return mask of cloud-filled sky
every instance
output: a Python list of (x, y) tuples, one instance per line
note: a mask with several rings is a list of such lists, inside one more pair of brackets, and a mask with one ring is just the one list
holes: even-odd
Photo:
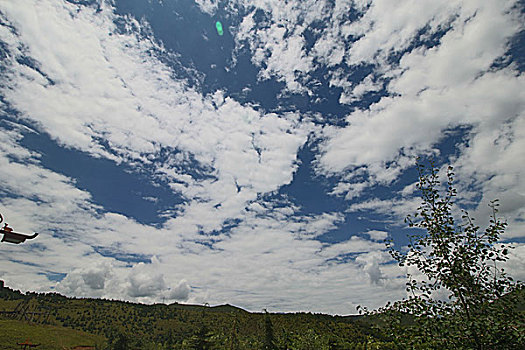
[[(404, 296), (404, 271), (393, 263), (382, 240), (391, 236), (401, 249), (409, 232), (402, 219), (417, 208), (415, 157), (434, 157), (439, 167), (454, 166), (461, 205), (485, 225), (490, 200), (498, 198), (509, 227), (502, 239), (515, 246), (507, 268), (515, 277), (524, 280), (525, 262), (525, 4), (521, 1), (431, 0), (288, 0), (0, 0), (0, 213), (17, 232), (40, 232), (39, 238), (20, 245), (0, 244), (0, 277), (12, 288), (45, 292), (56, 291), (70, 296), (110, 298), (143, 302), (229, 303), (254, 311), (308, 311), (350, 315), (358, 304), (375, 307)], [(218, 35), (214, 22), (222, 21), (225, 35)]]

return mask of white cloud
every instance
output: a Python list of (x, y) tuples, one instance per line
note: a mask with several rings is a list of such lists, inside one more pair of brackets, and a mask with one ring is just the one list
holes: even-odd
[[(316, 20), (324, 19), (326, 3), (322, 1), (316, 1), (284, 2), (276, 0), (254, 1), (238, 1), (244, 8), (252, 10), (243, 20), (235, 34), (237, 46), (242, 48), (247, 42), (252, 54), (252, 62), (261, 69), (259, 73), (260, 77), (264, 79), (274, 77), (286, 84), (285, 90), (297, 93), (301, 93), (309, 91), (304, 84), (307, 79), (306, 75), (314, 69), (313, 56), (308, 54), (304, 34), (305, 29)], [(266, 23), (256, 24), (253, 17), (256, 10), (264, 11), (270, 20)], [(318, 44), (317, 51), (325, 53), (328, 49), (326, 45)], [(336, 60), (341, 53), (331, 49), (332, 61)]]
[(160, 272), (158, 259), (154, 258), (147, 264), (141, 262), (129, 267), (122, 263), (110, 259), (90, 265), (77, 268), (69, 272), (63, 280), (57, 283), (56, 290), (67, 295), (116, 299), (122, 299), (145, 302), (153, 302), (163, 300), (175, 300), (182, 301), (187, 299), (190, 293), (190, 288), (186, 280), (181, 280), (170, 287), (166, 281), (164, 274)]
[[(388, 90), (392, 97), (385, 97), (368, 110), (354, 112), (347, 117), (348, 127), (329, 132), (324, 156), (320, 158), (322, 167), (329, 172), (339, 172), (364, 165), (372, 176), (370, 183), (388, 183), (396, 179), (406, 167), (411, 165), (414, 156), (428, 151), (443, 138), (443, 130), (461, 125), (512, 118), (523, 100), (521, 79), (506, 71), (487, 74), (493, 61), (504, 53), (509, 38), (521, 29), (520, 21), (512, 7), (516, 1), (499, 2), (453, 1), (403, 1), (394, 5), (387, 1), (348, 3), (340, 0), (334, 4), (317, 2), (318, 11), (313, 14), (304, 10), (313, 6), (310, 2), (278, 4), (268, 1), (243, 1), (245, 8), (261, 9), (270, 17), (266, 27), (254, 22), (254, 11), (245, 17), (237, 32), (239, 42), (247, 41), (251, 46), (255, 63), (261, 66), (263, 76), (277, 76), (287, 82), (289, 89), (300, 89), (301, 83), (296, 72), (313, 70), (319, 64), (328, 66), (370, 64), (378, 66), (375, 77), (368, 75), (360, 83), (349, 82), (340, 69), (329, 71), (331, 86), (343, 87), (340, 103), (350, 103), (359, 99), (367, 92), (381, 90), (385, 81), (389, 81)], [(324, 20), (329, 25), (316, 31), (321, 34), (309, 54), (304, 44), (298, 44), (295, 59), (271, 61), (271, 55), (278, 57), (291, 44), (298, 43), (306, 28), (317, 20)], [(410, 48), (416, 40), (426, 40), (441, 32), (445, 33), (434, 48)], [(346, 60), (342, 63), (339, 58), (344, 49), (341, 45), (351, 35), (360, 37), (345, 53)], [(352, 7), (364, 14), (357, 21), (349, 22), (344, 16)], [(387, 59), (394, 53), (401, 53), (408, 49), (399, 63), (389, 63)], [(315, 60), (305, 69), (292, 69), (292, 65), (298, 64), (306, 58)], [(496, 85), (499, 92), (512, 92), (510, 96), (503, 94), (481, 97), (493, 90), (487, 87)], [(354, 198), (362, 192), (357, 183), (352, 183), (353, 192), (348, 192), (348, 198)], [(265, 64), (271, 64), (272, 69), (263, 68)]]
[(392, 259), (387, 255), (389, 254), (382, 251), (374, 251), (360, 255), (356, 258), (356, 262), (363, 265), (363, 270), (367, 273), (369, 277), (371, 282), (377, 284), (382, 282), (385, 278), (380, 268), (381, 263), (387, 262)]
[(382, 83), (378, 82), (374, 82), (371, 74), (365, 78), (358, 84), (349, 89), (349, 86), (346, 86), (345, 82), (337, 82), (337, 80), (332, 79), (331, 84), (335, 86), (340, 86), (344, 88), (339, 100), (340, 104), (348, 104), (352, 102), (360, 100), (366, 93), (371, 92), (379, 91), (382, 87)]
[(240, 33), (239, 37), (244, 39), (250, 35), (252, 50), (254, 51), (252, 60), (256, 65), (264, 67), (258, 75), (263, 79), (269, 79), (273, 76), (277, 76), (282, 81), (286, 83), (286, 88), (293, 92), (301, 92), (304, 88), (300, 82), (301, 75), (309, 72), (313, 67), (311, 58), (306, 55), (304, 51), (305, 41), (299, 28), (299, 33), (288, 34), (289, 30), (281, 23), (274, 23), (268, 28), (254, 31), (249, 25), (253, 25), (253, 20), (248, 20), (243, 22), (241, 29), (250, 30), (249, 33)]
[(349, 64), (354, 65), (364, 62), (374, 62), (378, 59), (382, 64), (392, 52), (405, 50), (411, 43), (418, 31), (428, 26), (430, 32), (435, 32), (455, 14), (459, 1), (414, 1), (410, 0), (393, 3), (387, 0), (370, 2), (370, 7), (360, 19), (349, 26), (346, 33), (356, 36), (361, 36), (359, 40), (353, 44), (348, 53), (347, 59)]
[[(369, 239), (356, 237), (334, 244), (324, 244), (314, 239), (335, 228), (345, 219), (337, 212), (300, 216), (298, 206), (261, 200), (261, 194), (273, 193), (291, 181), (298, 166), (297, 153), (312, 131), (321, 132), (296, 114), (265, 114), (220, 92), (204, 96), (177, 77), (156, 55), (169, 54), (160, 42), (135, 36), (132, 29), (148, 25), (130, 18), (120, 18), (131, 30), (122, 32), (114, 26), (116, 16), (108, 2), (101, 2), (102, 11), (64, 2), (20, 0), (16, 2), (0, 1), (0, 8), (17, 32), (0, 25), (0, 38), (9, 50), (0, 92), (25, 121), (53, 137), (60, 145), (139, 167), (148, 164), (187, 200), (184, 204), (171, 210), (177, 213), (160, 228), (142, 225), (122, 215), (104, 212), (87, 191), (76, 188), (75, 180), (42, 167), (39, 155), (19, 145), (25, 130), (21, 125), (0, 124), (0, 176), (3, 191), (17, 194), (16, 198), (2, 197), (2, 213), (21, 231), (42, 231), (35, 245), (20, 245), (0, 253), (6, 263), (0, 273), (11, 285), (22, 289), (47, 290), (56, 285), (56, 290), (72, 295), (107, 297), (149, 302), (165, 299), (215, 303), (233, 302), (251, 310), (306, 311), (353, 313), (355, 304), (375, 306), (404, 293), (399, 269), (388, 263), (382, 242), (385, 231), (367, 231)], [(346, 128), (324, 127), (326, 140), (316, 166), (321, 173), (342, 175), (343, 180), (332, 192), (355, 202), (347, 209), (352, 212), (370, 210), (403, 217), (418, 205), (413, 198), (355, 201), (370, 185), (392, 183), (412, 162), (411, 156), (431, 150), (447, 128), (462, 125), (472, 126), (470, 138), (456, 161), (459, 174), (480, 181), (487, 198), (499, 192), (508, 205), (502, 212), (523, 219), (523, 167), (515, 159), (522, 159), (524, 78), (510, 68), (491, 72), (491, 62), (504, 53), (506, 41), (520, 28), (507, 2), (503, 8), (495, 2), (402, 2), (394, 8), (387, 2), (311, 1), (261, 1), (242, 2), (248, 10), (263, 9), (271, 18), (266, 27), (257, 27), (250, 12), (236, 32), (238, 42), (247, 40), (264, 77), (280, 78), (292, 92), (306, 91), (307, 73), (319, 66), (337, 67), (366, 61), (384, 68), (355, 86), (334, 70), (328, 78), (346, 85), (344, 91), (355, 98), (377, 89), (389, 78), (388, 92), (392, 94), (367, 109), (350, 113)], [(389, 52), (406, 50), (419, 29), (428, 24), (432, 33), (448, 24), (453, 26), (434, 49), (406, 52), (396, 71), (387, 71), (385, 57)], [(333, 20), (308, 52), (303, 31), (316, 21)], [(211, 178), (201, 180), (184, 169), (193, 166), (194, 158)], [(352, 5), (365, 13), (353, 26), (344, 15)], [(352, 33), (362, 35), (349, 51), (341, 45)], [(59, 284), (48, 280), (41, 272), (68, 274)], [(15, 60), (25, 54), (38, 64), (38, 71)], [(217, 1), (197, 1), (204, 11), (214, 11)], [(160, 149), (177, 150), (165, 161), (159, 162)], [(226, 233), (219, 230), (232, 219), (239, 223)], [(145, 261), (128, 265), (117, 259), (121, 257)], [(513, 228), (508, 237), (521, 234)], [(401, 193), (408, 196), (412, 187)]]
[(388, 236), (388, 232), (375, 230), (370, 230), (365, 233), (365, 234), (369, 235), (371, 239), (377, 241), (381, 241), (387, 238)]
[(523, 258), (525, 255), (525, 244), (513, 244), (513, 249), (509, 249), (509, 260), (505, 264), (504, 268), (506, 273), (507, 273), (511, 276), (516, 280), (523, 281), (525, 280), (525, 262)]
[(190, 293), (190, 287), (185, 280), (181, 280), (178, 285), (173, 288), (171, 288), (168, 295), (168, 299), (173, 300), (182, 301), (187, 300)]
[(522, 164), (515, 160), (525, 158), (525, 114), (522, 110), (520, 115), (506, 122), (490, 127), (481, 127), (471, 139), (468, 146), (464, 148), (462, 153), (454, 162), (455, 170), (464, 186), (473, 186), (482, 193), (482, 198), (472, 216), (478, 219), (478, 224), (487, 225), (491, 214), (491, 210), (488, 205), (491, 200), (499, 199), (500, 206), (498, 215), (503, 217), (510, 224), (505, 234), (505, 238), (522, 237), (525, 226), (523, 222), (525, 218), (525, 201), (524, 170)]
[(341, 63), (344, 58), (345, 50), (343, 42), (339, 41), (337, 37), (329, 36), (329, 34), (325, 37), (323, 37), (314, 44), (315, 55), (321, 60), (329, 67), (335, 66)]
[(213, 15), (217, 10), (219, 1), (217, 0), (195, 0), (195, 3), (200, 7), (201, 11), (205, 12), (211, 15)]
[[(153, 42), (141, 40), (133, 34), (119, 34), (113, 21), (111, 8), (106, 7), (95, 15), (93, 8), (39, 1), (39, 9), (35, 8), (28, 2), (27, 6), (4, 3), (4, 10), (19, 33), (19, 38), (27, 48), (26, 53), (39, 63), (41, 71), (54, 81), (50, 86), (41, 74), (18, 63), (13, 55), (9, 65), (11, 85), (3, 91), (10, 103), (21, 112), (24, 118), (32, 120), (62, 144), (118, 161), (137, 160), (143, 163), (151, 163), (162, 147), (176, 148), (191, 155), (204, 166), (209, 168), (218, 180), (196, 182), (167, 163), (154, 165), (177, 184), (182, 177), (186, 186), (174, 185), (188, 198), (203, 198), (213, 205), (221, 203), (222, 218), (240, 213), (246, 200), (254, 199), (257, 193), (272, 191), (291, 181), (296, 165), (296, 151), (305, 142), (311, 127), (296, 123), (297, 116), (262, 115), (249, 107), (245, 107), (220, 92), (208, 97), (201, 96), (195, 91), (186, 87), (184, 81), (172, 79), (174, 73), (149, 52), (164, 52), (163, 47)], [(236, 194), (235, 182), (246, 189), (244, 193)], [(111, 154), (97, 140), (101, 138), (111, 147)], [(143, 24), (127, 18), (129, 26), (139, 27)], [(11, 42), (16, 42), (15, 34), (5, 34)], [(36, 22), (31, 21), (37, 10), (41, 19)], [(26, 70), (39, 79), (27, 77)]]
[[(466, 170), (457, 174), (482, 182), (484, 194), (496, 191), (495, 182), (488, 182), (489, 177), (498, 174), (509, 179), (508, 174), (513, 174), (513, 186), (508, 181), (505, 188), (515, 193), (524, 192), (518, 183), (525, 170), (518, 162), (510, 162), (518, 156), (522, 138), (511, 136), (522, 134), (525, 83), (523, 76), (510, 67), (499, 70), (491, 70), (492, 63), (504, 54), (510, 38), (523, 28), (516, 13), (510, 9), (515, 2), (492, 2), (433, 3), (424, 9), (421, 16), (410, 16), (413, 10), (425, 4), (408, 1), (396, 5), (396, 10), (385, 2), (375, 2), (363, 18), (353, 26), (362, 31), (362, 37), (349, 53), (355, 63), (363, 61), (385, 66), (383, 71), (391, 80), (387, 88), (390, 94), (365, 110), (357, 110), (347, 116), (348, 127), (326, 129), (326, 141), (322, 148), (323, 154), (319, 159), (320, 170), (334, 174), (344, 171), (366, 170), (368, 177), (366, 187), (380, 183), (389, 183), (397, 179), (404, 169), (412, 165), (414, 156), (430, 152), (443, 139), (445, 130), (462, 126), (472, 127), (468, 144), (456, 162), (456, 167)], [(392, 70), (384, 60), (392, 50), (403, 50), (415, 38), (415, 34), (426, 22), (434, 31), (448, 23), (451, 27), (435, 47), (429, 49), (415, 48), (403, 55), (399, 64), (399, 70)], [(354, 198), (365, 191), (362, 184), (356, 184), (350, 175), (334, 188), (334, 194), (348, 193), (347, 199)], [(408, 23), (399, 34), (396, 30), (404, 22)], [(505, 146), (496, 144), (495, 140), (504, 140)], [(379, 36), (386, 37), (383, 41), (375, 39)], [(521, 200), (516, 198), (509, 201), (517, 203)], [(447, 18), (455, 18), (451, 23)], [(362, 20), (371, 25), (363, 25)], [(469, 159), (478, 153), (475, 159)]]
[(133, 269), (133, 271), (128, 278), (129, 280), (129, 286), (127, 290), (127, 294), (132, 297), (155, 297), (160, 292), (166, 288), (166, 284), (163, 275), (159, 273), (156, 273), (150, 268), (143, 263), (138, 263)]
[(109, 288), (108, 280), (115, 276), (114, 275), (113, 268), (110, 263), (106, 261), (106, 262), (96, 264), (76, 269), (68, 274), (57, 286), (57, 290), (68, 295), (91, 296), (102, 297), (105, 289)]
[(99, 270), (95, 270), (91, 269), (93, 270), (88, 270), (82, 273), (82, 278), (84, 282), (90, 289), (95, 290), (100, 290), (104, 288), (109, 272), (107, 269)]
[[(326, 289), (346, 299), (350, 289), (360, 289), (369, 282), (363, 267), (352, 262), (325, 265), (334, 255), (313, 238), (335, 228), (344, 217), (337, 213), (294, 217), (295, 207), (280, 208), (269, 203), (255, 202), (261, 193), (269, 193), (290, 182), (297, 167), (297, 153), (314, 127), (295, 114), (262, 114), (219, 92), (205, 97), (190, 88), (152, 54), (164, 51), (160, 44), (140, 39), (132, 33), (120, 33), (114, 25), (115, 14), (106, 2), (99, 13), (88, 7), (53, 1), (26, 2), (0, 2), (0, 7), (17, 32), (1, 30), (2, 40), (8, 44), (9, 56), (2, 94), (22, 118), (48, 134), (61, 145), (139, 167), (144, 163), (151, 165), (188, 199), (185, 205), (175, 208), (177, 215), (160, 228), (140, 224), (122, 215), (104, 212), (87, 191), (76, 188), (75, 180), (42, 167), (39, 156), (21, 147), (22, 125), (3, 134), (0, 176), (4, 190), (17, 194), (17, 198), (2, 198), (3, 214), (12, 219), (13, 225), (26, 231), (41, 231), (36, 245), (21, 245), (2, 253), (10, 268), (1, 272), (12, 287), (44, 291), (53, 288), (67, 294), (153, 302), (163, 298), (196, 302), (204, 300), (213, 303), (234, 302), (255, 310), (266, 304), (284, 310), (315, 310), (336, 313), (354, 313), (353, 305), (325, 299)], [(191, 155), (215, 178), (200, 180), (183, 171)], [(227, 234), (210, 235), (232, 219), (240, 219), (239, 226)], [(181, 151), (159, 164), (156, 156), (162, 147)], [(22, 54), (38, 63), (38, 71), (15, 60)], [(135, 263), (129, 266), (117, 259), (138, 259), (146, 261), (152, 256), (159, 257), (150, 263)], [(51, 275), (66, 273), (64, 280), (56, 283), (41, 275), (42, 271)], [(129, 18), (123, 20), (132, 28), (146, 25)], [(376, 298), (363, 297), (363, 301), (377, 303)], [(277, 289), (281, 301), (273, 303)], [(305, 303), (305, 291), (312, 297)], [(244, 210), (249, 203), (254, 210)], [(264, 215), (255, 215), (263, 209)]]

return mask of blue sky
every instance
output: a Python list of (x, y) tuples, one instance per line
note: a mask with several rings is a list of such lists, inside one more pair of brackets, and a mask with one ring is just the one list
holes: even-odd
[[(404, 296), (404, 270), (394, 265), (382, 241), (390, 235), (401, 250), (409, 232), (402, 220), (417, 208), (415, 157), (436, 158), (439, 167), (454, 166), (462, 205), (484, 225), (490, 199), (499, 198), (509, 227), (502, 239), (516, 246), (506, 269), (523, 280), (525, 200), (525, 150), (524, 6), (522, 1), (386, 1), (170, 0), (0, 1), (0, 211), (17, 231), (40, 231), (39, 239), (19, 246), (0, 245), (0, 277), (11, 287), (24, 290), (55, 291), (73, 296), (100, 297), (146, 302), (230, 303), (252, 310), (327, 312), (333, 314), (353, 314), (358, 304), (374, 307)], [(225, 33), (219, 36), (214, 25), (221, 20)]]

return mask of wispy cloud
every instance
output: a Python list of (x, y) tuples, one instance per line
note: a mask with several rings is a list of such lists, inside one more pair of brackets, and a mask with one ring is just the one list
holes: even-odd
[[(518, 136), (523, 131), (524, 109), (524, 76), (512, 66), (500, 69), (494, 68), (494, 62), (505, 55), (509, 42), (522, 28), (519, 12), (510, 10), (515, 3), (487, 2), (483, 4), (470, 2), (439, 4), (434, 2), (423, 11), (424, 16), (410, 16), (408, 1), (390, 12), (388, 3), (376, 2), (354, 26), (363, 30), (362, 36), (349, 52), (350, 61), (387, 65), (384, 73), (391, 78), (387, 88), (389, 94), (365, 110), (357, 110), (347, 116), (348, 126), (344, 128), (335, 128), (325, 142), (319, 164), (323, 170), (336, 173), (348, 169), (366, 169), (369, 186), (379, 183), (388, 183), (398, 177), (406, 167), (411, 165), (413, 157), (424, 152), (433, 152), (444, 136), (447, 129), (467, 126), (472, 127), (461, 153), (454, 162), (460, 181), (471, 181), (487, 195), (513, 204), (514, 208), (505, 212), (518, 228), (523, 202), (509, 193), (523, 193), (521, 185), (524, 169), (520, 164), (510, 160), (521, 156), (523, 138)], [(431, 49), (416, 47), (403, 54), (394, 71), (387, 59), (394, 49), (403, 52), (416, 38), (417, 33), (427, 22), (435, 30), (445, 27), (447, 31)], [(396, 42), (378, 41), (373, 38), (380, 35)], [(338, 186), (336, 193), (342, 193), (347, 186), (343, 183)], [(402, 28), (407, 31), (396, 34), (401, 23), (409, 23)], [(504, 186), (493, 180), (506, 178)], [(399, 24), (395, 23), (398, 13), (401, 17)], [(361, 21), (375, 24), (366, 27)], [(417, 21), (411, 30), (411, 20)], [(487, 199), (480, 206), (485, 207)]]
[[(410, 184), (387, 199), (362, 198), (374, 185), (392, 185), (413, 163), (413, 156), (435, 151), (446, 130), (465, 125), (471, 129), (454, 159), (462, 187), (474, 182), (485, 194), (478, 210), (481, 215), (485, 200), (499, 194), (513, 225), (508, 237), (521, 237), (519, 222), (523, 222), (523, 166), (514, 160), (523, 158), (524, 80), (515, 67), (494, 68), (493, 62), (506, 54), (508, 41), (523, 28), (511, 1), (401, 2), (394, 7), (387, 1), (239, 1), (222, 10), (244, 14), (237, 27), (230, 27), (238, 48), (248, 47), (260, 78), (281, 81), (289, 93), (316, 95), (313, 72), (325, 69), (324, 86), (342, 87), (340, 103), (350, 105), (370, 92), (382, 91), (383, 96), (366, 108), (348, 110), (346, 126), (317, 125), (298, 112), (269, 113), (235, 99), (220, 89), (207, 95), (184, 79), (161, 57), (178, 57), (154, 37), (147, 21), (117, 15), (111, 2), (101, 1), (94, 7), (61, 1), (0, 1), (3, 58), (0, 90), (4, 120), (0, 124), (0, 173), (2, 213), (21, 231), (41, 231), (38, 244), (14, 246), (0, 252), (5, 263), (0, 275), (18, 289), (55, 290), (71, 295), (117, 298), (147, 302), (166, 300), (236, 304), (254, 310), (353, 312), (356, 304), (375, 306), (404, 293), (401, 271), (391, 264), (381, 241), (387, 234), (386, 230), (369, 230), (336, 243), (320, 242), (319, 237), (344, 223), (346, 214), (367, 211), (401, 218), (415, 207)], [(156, 227), (139, 223), (131, 217), (109, 211), (73, 178), (44, 167), (39, 153), (24, 146), (24, 134), (44, 134), (59, 146), (131, 166), (129, 171), (146, 172), (154, 183), (159, 180), (185, 201), (165, 212), (166, 221)], [(298, 152), (312, 138), (323, 139), (314, 166), (317, 173), (339, 179), (330, 193), (350, 200), (348, 207), (317, 214), (301, 213), (301, 204), (267, 198), (292, 182), (299, 166)], [(369, 64), (375, 70), (354, 81), (346, 79), (345, 70)], [(195, 1), (202, 11), (212, 14), (222, 6), (218, 1)], [(413, 43), (438, 34), (439, 38), (432, 47)], [(519, 270), (517, 257), (509, 266)]]

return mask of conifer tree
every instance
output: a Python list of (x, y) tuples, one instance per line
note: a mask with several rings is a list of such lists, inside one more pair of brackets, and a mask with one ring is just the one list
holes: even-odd
[(272, 322), (270, 318), (270, 314), (265, 310), (265, 335), (263, 349), (266, 350), (272, 350), (277, 349), (275, 343), (275, 337), (274, 335)]

